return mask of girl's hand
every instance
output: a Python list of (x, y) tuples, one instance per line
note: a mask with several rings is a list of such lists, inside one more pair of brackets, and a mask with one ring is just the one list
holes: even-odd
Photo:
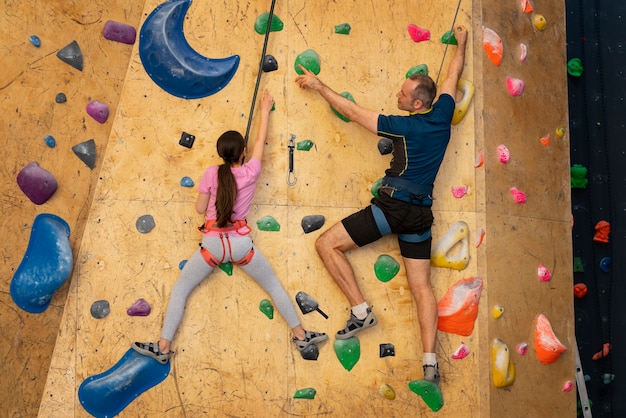
[(275, 102), (273, 97), (271, 96), (267, 90), (265, 90), (264, 93), (263, 97), (261, 99), (261, 110), (266, 113), (269, 113), (274, 105)]

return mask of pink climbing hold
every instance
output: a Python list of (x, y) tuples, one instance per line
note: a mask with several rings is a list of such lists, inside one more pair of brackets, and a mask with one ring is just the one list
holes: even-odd
[(510, 160), (510, 152), (506, 146), (502, 144), (500, 145), (499, 145), (497, 149), (498, 151), (499, 161), (504, 164), (507, 164)]
[(146, 316), (150, 314), (151, 308), (149, 304), (142, 298), (140, 298), (130, 307), (127, 310), (127, 314), (130, 316)]
[(562, 390), (564, 392), (570, 392), (574, 387), (574, 382), (571, 380), (569, 380), (563, 385)]
[(452, 193), (455, 198), (461, 198), (467, 194), (469, 190), (469, 186), (452, 186), (451, 191), (452, 189)]
[(539, 264), (538, 269), (538, 279), (543, 282), (550, 281), (552, 276), (550, 270), (546, 268), (543, 264)]
[(470, 352), (470, 350), (468, 346), (463, 342), (462, 341), (460, 345), (451, 356), (452, 359), (462, 359), (468, 356)]
[(521, 204), (525, 204), (527, 200), (526, 198), (526, 194), (519, 190), (515, 187), (510, 187), (510, 192), (514, 199), (516, 203)]
[(109, 20), (105, 24), (103, 31), (103, 35), (106, 39), (122, 43), (129, 44), (134, 44), (136, 39), (136, 32), (135, 28), (129, 25), (122, 23)]
[(519, 96), (523, 94), (525, 87), (525, 83), (523, 80), (511, 77), (507, 77), (506, 80), (507, 88), (509, 92), (510, 95), (514, 97)]
[(93, 118), (97, 121), (102, 124), (106, 122), (108, 118), (109, 114), (109, 109), (108, 105), (100, 102), (96, 100), (94, 100), (87, 104), (86, 109), (87, 113)]
[(528, 348), (528, 344), (525, 342), (524, 342), (517, 344), (516, 349), (516, 351), (522, 356), (527, 354)]
[(58, 187), (58, 183), (52, 174), (39, 166), (37, 162), (31, 162), (24, 167), (17, 175), (17, 181), (18, 185), (24, 194), (35, 204), (40, 205), (46, 202), (56, 191)]
[(429, 30), (421, 28), (418, 26), (414, 24), (409, 24), (407, 28), (407, 30), (410, 36), (414, 42), (418, 42), (430, 40), (430, 34)]

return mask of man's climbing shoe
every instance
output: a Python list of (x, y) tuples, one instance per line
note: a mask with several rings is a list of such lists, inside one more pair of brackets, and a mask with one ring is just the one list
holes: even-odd
[(337, 332), (336, 337), (338, 339), (347, 339), (353, 336), (357, 333), (364, 329), (371, 327), (377, 324), (377, 320), (372, 311), (371, 307), (367, 308), (368, 314), (366, 318), (362, 320), (359, 319), (352, 313), (346, 324), (345, 328)]
[(173, 353), (172, 351), (165, 353), (161, 352), (158, 343), (146, 343), (134, 342), (131, 347), (137, 352), (143, 355), (153, 358), (162, 364), (166, 364)]
[(424, 375), (424, 380), (430, 381), (438, 385), (440, 380), (440, 376), (437, 363), (433, 364), (435, 365), (431, 365), (429, 364), (423, 365)]
[(305, 331), (305, 339), (303, 340), (294, 337), (292, 340), (296, 346), (299, 351), (302, 352), (312, 345), (316, 345), (316, 344), (328, 339), (328, 335), (324, 333), (320, 333), (313, 331)]

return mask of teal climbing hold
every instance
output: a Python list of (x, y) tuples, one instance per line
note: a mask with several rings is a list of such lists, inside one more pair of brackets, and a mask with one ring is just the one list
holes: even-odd
[(228, 261), (229, 262), (221, 263), (219, 266), (220, 269), (225, 272), (228, 276), (232, 276), (233, 270), (233, 266), (232, 262)]
[(360, 358), (360, 343), (359, 339), (355, 337), (352, 337), (347, 339), (341, 340), (337, 339), (334, 344), (334, 348), (338, 359), (344, 368), (349, 372), (356, 364)]
[(258, 220), (257, 221), (257, 227), (262, 231), (280, 231), (280, 224), (273, 217), (268, 215)]
[[(260, 34), (264, 35), (267, 30), (267, 25), (269, 18), (269, 13), (266, 12), (260, 15), (256, 20), (254, 26), (255, 31)], [(270, 32), (278, 32), (283, 30), (284, 24), (280, 18), (276, 15), (272, 13), (272, 17), (270, 27)]]
[(399, 263), (389, 255), (384, 254), (379, 256), (374, 266), (375, 273), (377, 278), (382, 282), (387, 282), (394, 278), (399, 271), (400, 267)]
[(303, 67), (317, 75), (320, 71), (320, 63), (318, 54), (310, 49), (305, 51), (298, 55), (294, 63), (294, 68), (297, 74), (303, 75), (304, 73), (299, 67), (301, 64)]
[(350, 33), (351, 27), (349, 23), (344, 23), (335, 26), (335, 33), (340, 34), (348, 35)]
[(297, 390), (293, 397), (295, 398), (304, 399), (314, 399), (316, 394), (316, 390), (313, 388), (303, 388), (305, 389), (301, 389)]
[(259, 307), (260, 311), (264, 313), (269, 319), (273, 319), (274, 313), (274, 308), (270, 301), (267, 299), (263, 299), (260, 303)]
[(421, 64), (410, 68), (407, 72), (404, 78), (408, 78), (415, 74), (428, 75), (428, 66), (425, 64)]
[(384, 178), (380, 178), (374, 182), (370, 190), (371, 194), (375, 197), (378, 198), (379, 196), (379, 191), (382, 185), (383, 179)]
[[(332, 111), (341, 119), (346, 122), (350, 122), (350, 120), (335, 109), (331, 106), (330, 106)], [(355, 103), (355, 100), (353, 96), (348, 92), (341, 92), (340, 95)]]
[(420, 396), (431, 410), (435, 412), (439, 411), (444, 405), (443, 398), (441, 391), (438, 385), (433, 382), (425, 380), (413, 380), (408, 385), (410, 390)]
[(574, 272), (584, 272), (584, 266), (581, 258), (579, 257), (575, 257), (574, 260), (573, 264), (573, 268)]

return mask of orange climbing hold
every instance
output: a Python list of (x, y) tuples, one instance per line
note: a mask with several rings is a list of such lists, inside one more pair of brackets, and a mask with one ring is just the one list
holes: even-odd
[(479, 277), (471, 277), (460, 279), (451, 286), (443, 297), (438, 303), (438, 330), (445, 332), (452, 333), (463, 336), (468, 336), (472, 334), (474, 328), (474, 324), (478, 313), (478, 307), (483, 285), (483, 280)]
[(501, 39), (497, 33), (491, 29), (484, 26), (482, 28), (482, 36), (483, 48), (487, 54), (489, 58), (494, 65), (499, 66), (501, 62), (503, 55), (503, 47)]
[(535, 349), (538, 360), (545, 364), (550, 364), (555, 362), (563, 352), (567, 350), (566, 346), (562, 344), (556, 336), (552, 328), (550, 323), (545, 315), (541, 314), (537, 317), (536, 323), (535, 338)]
[(603, 346), (602, 350), (594, 354), (592, 357), (593, 360), (598, 360), (607, 356), (610, 352), (612, 347), (610, 343), (604, 343)]
[(608, 236), (610, 232), (610, 224), (603, 220), (597, 223), (595, 227), (596, 232), (593, 238), (593, 241), (601, 243), (608, 243), (609, 239)]
[(521, 0), (521, 9), (523, 13), (529, 14), (533, 12), (533, 8), (532, 5), (529, 0)]

